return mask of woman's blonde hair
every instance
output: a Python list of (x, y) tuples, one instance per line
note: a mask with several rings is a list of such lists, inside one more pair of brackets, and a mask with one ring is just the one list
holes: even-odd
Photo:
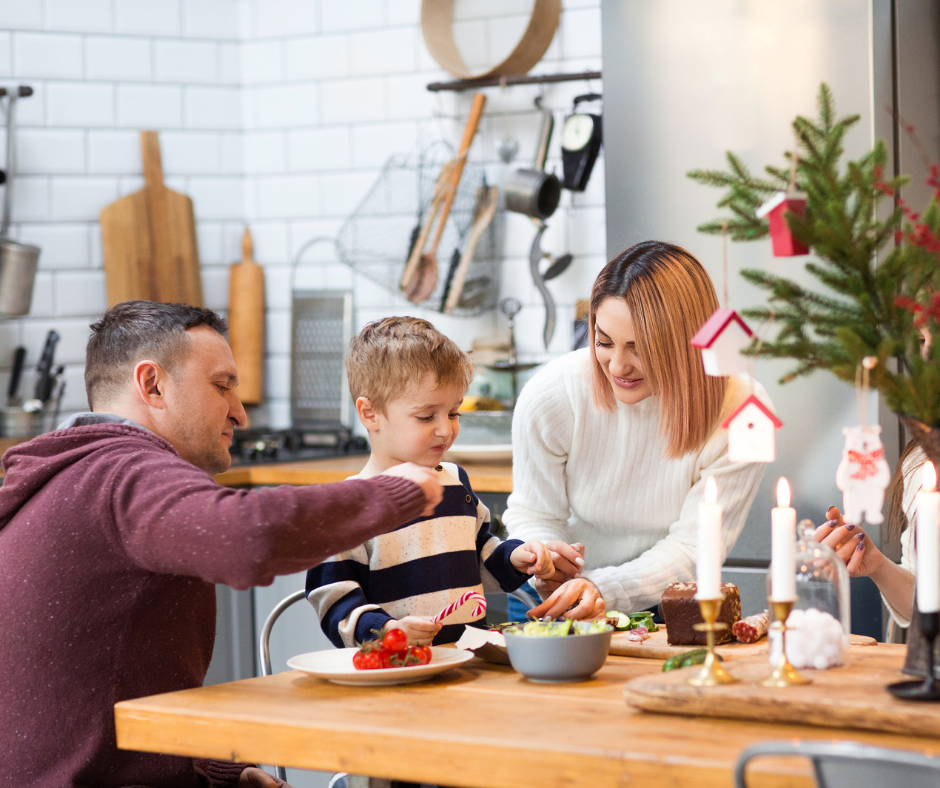
[(725, 377), (712, 377), (705, 374), (700, 350), (691, 347), (689, 340), (719, 306), (713, 284), (701, 263), (685, 249), (667, 243), (648, 241), (633, 246), (608, 263), (597, 277), (592, 291), (589, 319), (593, 373), (592, 390), (595, 407), (612, 412), (616, 405), (611, 385), (596, 357), (596, 314), (601, 303), (609, 298), (622, 298), (629, 309), (635, 333), (636, 350), (654, 394), (658, 396), (661, 417), (660, 436), (666, 443), (665, 456), (677, 458), (700, 449), (716, 427), (721, 414), (727, 383)]
[(473, 364), (468, 354), (463, 351), (450, 339), (441, 333), (428, 321), (417, 318), (396, 316), (369, 323), (352, 339), (346, 358), (347, 380), (353, 400), (361, 396), (368, 398), (375, 409), (384, 414), (390, 401), (408, 394), (429, 371), (435, 376), (438, 386), (459, 385), (466, 391), (474, 375)]

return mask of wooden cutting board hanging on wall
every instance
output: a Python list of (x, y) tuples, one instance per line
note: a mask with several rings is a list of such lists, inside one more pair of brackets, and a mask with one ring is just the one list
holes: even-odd
[(229, 342), (238, 371), (239, 383), (236, 392), (244, 405), (257, 405), (262, 401), (263, 385), (265, 299), (263, 268), (253, 260), (253, 245), (250, 233), (246, 227), (242, 240), (243, 261), (230, 265), (229, 312)]
[(192, 199), (164, 185), (158, 135), (156, 131), (141, 131), (144, 188), (110, 204), (101, 211), (102, 240), (109, 307), (123, 301), (137, 299), (169, 303), (183, 303), (199, 307), (204, 306)]

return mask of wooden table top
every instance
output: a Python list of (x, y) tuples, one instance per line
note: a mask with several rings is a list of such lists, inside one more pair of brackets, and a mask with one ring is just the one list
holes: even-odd
[[(649, 714), (627, 707), (622, 695), (627, 680), (662, 670), (660, 661), (612, 657), (589, 682), (560, 685), (533, 684), (507, 667), (476, 661), (423, 683), (396, 687), (341, 687), (293, 672), (122, 702), (115, 709), (119, 748), (262, 763), (474, 788), (517, 788), (521, 786), (618, 788), (628, 785), (667, 785), (671, 788), (731, 788), (734, 765), (742, 750), (753, 743), (773, 739), (848, 739), (883, 746), (940, 755), (940, 743), (936, 739), (790, 725)], [(755, 783), (763, 787), (813, 785), (805, 761), (777, 758), (757, 761)]]
[[(234, 467), (214, 477), (220, 484), (228, 486), (246, 486), (290, 484), (295, 485), (321, 484), (341, 481), (361, 471), (369, 457), (360, 455), (299, 462), (240, 466)], [(472, 488), (477, 492), (508, 493), (512, 491), (512, 469), (510, 465), (472, 464), (468, 463), (463, 465), (468, 474)]]

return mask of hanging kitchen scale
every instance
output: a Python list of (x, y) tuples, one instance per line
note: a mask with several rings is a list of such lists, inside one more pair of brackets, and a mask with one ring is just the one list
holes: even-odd
[(584, 192), (602, 144), (602, 116), (598, 114), (590, 114), (577, 111), (580, 103), (600, 101), (603, 97), (597, 93), (589, 93), (575, 97), (572, 113), (566, 117), (562, 129), (561, 148), (562, 146), (563, 184), (566, 189), (576, 192)]

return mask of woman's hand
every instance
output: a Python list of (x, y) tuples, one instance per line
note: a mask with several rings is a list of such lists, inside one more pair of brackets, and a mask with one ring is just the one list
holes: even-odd
[(247, 767), (240, 773), (238, 781), (238, 788), (292, 788), (289, 784), (271, 775), (259, 768), (255, 767)]
[(527, 616), (535, 618), (547, 617), (554, 619), (561, 617), (576, 619), (594, 619), (604, 615), (606, 608), (604, 599), (596, 585), (585, 578), (577, 578), (558, 585), (549, 580), (536, 582), (536, 587), (541, 596), (544, 586), (555, 585), (555, 589), (543, 603), (527, 612)]
[(430, 646), (434, 638), (444, 625), (440, 622), (432, 623), (430, 617), (406, 616), (399, 620), (389, 620), (383, 628), (383, 634), (393, 629), (400, 629), (407, 635), (409, 646)]
[(555, 571), (555, 575), (550, 578), (541, 578), (555, 581), (555, 587), (569, 579), (580, 577), (584, 564), (584, 545), (580, 543), (569, 544), (559, 540), (554, 540), (546, 543), (546, 547), (550, 550)]
[(812, 539), (835, 550), (845, 564), (850, 576), (855, 577), (868, 576), (880, 569), (885, 560), (885, 556), (869, 536), (858, 525), (846, 524), (838, 507), (831, 507), (827, 512), (828, 522), (818, 527), (813, 535)]
[(510, 556), (510, 561), (517, 570), (542, 579), (552, 578), (556, 572), (553, 564), (552, 553), (546, 545), (537, 540), (529, 540), (513, 550)]

